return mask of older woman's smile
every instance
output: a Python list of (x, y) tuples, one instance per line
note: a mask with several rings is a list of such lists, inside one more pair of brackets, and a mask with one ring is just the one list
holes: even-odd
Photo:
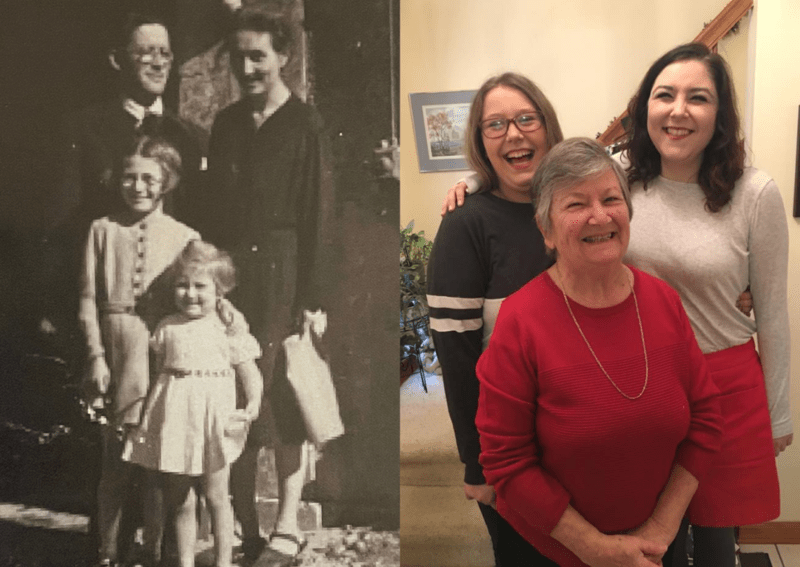
[(609, 169), (602, 173), (594, 175), (573, 186), (557, 190), (552, 198), (549, 227), (543, 231), (546, 244), (558, 252), (559, 260), (580, 267), (603, 264), (613, 265), (620, 262), (627, 248), (629, 235), (629, 211), (617, 178), (613, 170)]
[(599, 243), (606, 242), (618, 234), (617, 232), (609, 232), (609, 233), (585, 237), (581, 240), (588, 243)]

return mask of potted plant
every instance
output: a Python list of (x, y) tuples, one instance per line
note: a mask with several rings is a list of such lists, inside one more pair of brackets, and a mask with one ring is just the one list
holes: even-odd
[(414, 232), (414, 221), (412, 221), (400, 231), (400, 339), (401, 383), (416, 370), (420, 371), (423, 387), (427, 393), (425, 378), (425, 359), (433, 356), (433, 348), (430, 337), (428, 305), (426, 295), (426, 267), (433, 243), (425, 237), (424, 231)]

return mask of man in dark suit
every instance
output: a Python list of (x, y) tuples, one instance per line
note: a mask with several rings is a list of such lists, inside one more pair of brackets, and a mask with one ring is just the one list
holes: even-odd
[(122, 153), (138, 134), (159, 135), (174, 145), (181, 154), (183, 166), (182, 183), (173, 195), (173, 202), (167, 204), (167, 212), (185, 221), (187, 213), (186, 195), (197, 182), (201, 156), (197, 137), (188, 124), (164, 107), (162, 96), (166, 87), (173, 60), (167, 27), (160, 19), (137, 14), (127, 16), (117, 43), (110, 51), (108, 56), (111, 67), (117, 71), (119, 80), (119, 94), (111, 99), (82, 109), (67, 117), (65, 124), (66, 156), (66, 178), (63, 193), (65, 214), (82, 219), (87, 222), (108, 214), (121, 204), (118, 188), (113, 185), (112, 175)]

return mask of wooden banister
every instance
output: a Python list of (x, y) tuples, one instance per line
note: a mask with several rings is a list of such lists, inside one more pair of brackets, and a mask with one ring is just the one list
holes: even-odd
[[(723, 9), (710, 23), (706, 24), (701, 32), (692, 41), (702, 43), (714, 50), (720, 40), (734, 28), (753, 6), (753, 0), (731, 0)], [(625, 136), (625, 129), (622, 122), (629, 116), (626, 109), (619, 117), (615, 118), (603, 133), (597, 138), (600, 143), (606, 146), (610, 146), (623, 140)]]

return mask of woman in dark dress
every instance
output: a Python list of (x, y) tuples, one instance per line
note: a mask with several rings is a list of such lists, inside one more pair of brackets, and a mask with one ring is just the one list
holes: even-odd
[(260, 416), (251, 429), (246, 450), (232, 470), (232, 489), (235, 511), (242, 526), (244, 551), (251, 559), (259, 556), (266, 542), (261, 538), (254, 502), (258, 450), (270, 443), (275, 449), (280, 501), (277, 521), (269, 543), (279, 564), (291, 562), (306, 544), (297, 524), (297, 512), (303, 485), (306, 465), (302, 445), (307, 436), (300, 412), (284, 372), (274, 371), (283, 339), (289, 336), (295, 316), (318, 306), (319, 261), (326, 236), (324, 218), (330, 213), (333, 194), (330, 161), (319, 114), (290, 91), (280, 75), (289, 58), (290, 36), (288, 26), (259, 12), (244, 10), (238, 13), (230, 40), (232, 66), (242, 92), (242, 99), (220, 112), (212, 128), (209, 152), (209, 183), (200, 204), (206, 216), (202, 229), (207, 238), (232, 254), (238, 271), (239, 286), (229, 297), (242, 310), (264, 352), (260, 364), (265, 380), (265, 398)]

